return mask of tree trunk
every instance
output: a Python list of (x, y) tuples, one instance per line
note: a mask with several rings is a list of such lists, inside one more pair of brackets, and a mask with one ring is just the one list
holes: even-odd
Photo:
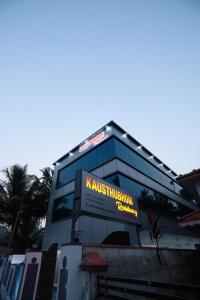
[(8, 246), (9, 250), (11, 250), (13, 244), (14, 238), (15, 237), (18, 225), (19, 219), (21, 212), (21, 208), (22, 208), (20, 204), (20, 207), (17, 213), (17, 214), (14, 225), (12, 231), (9, 241)]

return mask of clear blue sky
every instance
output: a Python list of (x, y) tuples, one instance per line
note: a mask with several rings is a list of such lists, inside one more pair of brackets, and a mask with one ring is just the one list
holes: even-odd
[(15, 163), (29, 164), (29, 172), (38, 174), (39, 169), (48, 166), (58, 158), (106, 123), (112, 119), (118, 123), (156, 155), (178, 173), (184, 173), (200, 167), (200, 12), (200, 2), (193, 0), (142, 1), (126, 0), (70, 1), (54, 0), (0, 0), (0, 130), (1, 134), (0, 155), (0, 170)]

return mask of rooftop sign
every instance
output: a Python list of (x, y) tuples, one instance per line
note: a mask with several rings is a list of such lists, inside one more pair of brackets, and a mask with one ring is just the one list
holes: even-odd
[(85, 141), (84, 144), (83, 143), (80, 147), (79, 145), (79, 150), (77, 151), (81, 152), (85, 150), (92, 145), (93, 146), (95, 146), (105, 140), (108, 136), (109, 135), (106, 135), (104, 131), (102, 131), (90, 139)]
[(140, 223), (138, 207), (137, 202), (132, 195), (121, 189), (85, 171), (81, 171), (78, 175), (76, 179), (76, 187), (75, 196), (76, 208), (80, 214), (91, 215), (107, 219), (111, 219), (122, 222), (129, 223)]

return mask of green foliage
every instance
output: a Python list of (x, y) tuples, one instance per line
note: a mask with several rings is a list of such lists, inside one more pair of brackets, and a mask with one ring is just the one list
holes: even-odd
[[(41, 179), (36, 176), (27, 174), (27, 165), (23, 167), (19, 165), (14, 165), (4, 170), (5, 180), (0, 180), (0, 223), (6, 226), (11, 233), (10, 244), (15, 251), (21, 252), (28, 248), (31, 248), (34, 243), (41, 237), (41, 233), (40, 224), (41, 220), (45, 218), (47, 210), (49, 193), (51, 184), (52, 174), (52, 170), (48, 168), (41, 170), (42, 174)], [(41, 244), (40, 240), (39, 244)]]

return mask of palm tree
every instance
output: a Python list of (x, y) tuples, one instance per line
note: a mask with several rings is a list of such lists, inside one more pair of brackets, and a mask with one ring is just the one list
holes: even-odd
[(4, 170), (5, 180), (0, 180), (0, 223), (6, 225), (11, 232), (11, 237), (7, 247), (22, 251), (31, 246), (31, 235), (38, 230), (41, 219), (45, 217), (47, 209), (49, 193), (50, 188), (52, 171), (48, 168), (42, 170), (42, 177), (40, 180), (37, 176), (27, 174), (27, 166), (14, 165)]

